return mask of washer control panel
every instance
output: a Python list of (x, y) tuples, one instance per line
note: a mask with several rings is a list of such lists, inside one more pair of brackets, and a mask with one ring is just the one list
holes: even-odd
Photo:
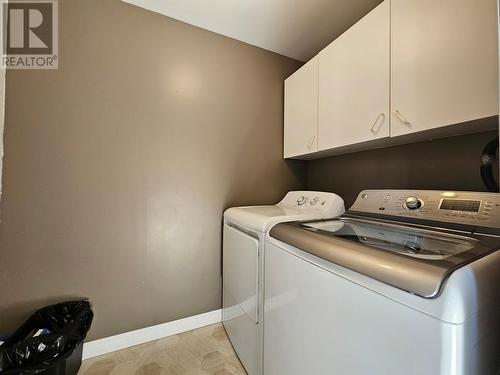
[(367, 190), (361, 192), (350, 210), (371, 213), (395, 216), (410, 217), (429, 220), (450, 222), (469, 225), (500, 228), (500, 194), (496, 193), (441, 191), (417, 190)]

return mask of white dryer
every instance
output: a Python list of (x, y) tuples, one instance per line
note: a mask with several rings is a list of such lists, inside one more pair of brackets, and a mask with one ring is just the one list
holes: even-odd
[(265, 236), (271, 227), (277, 223), (300, 220), (313, 220), (339, 217), (344, 213), (344, 202), (338, 195), (331, 193), (308, 191), (293, 191), (288, 193), (279, 203), (273, 206), (256, 206), (231, 208), (225, 211), (224, 216), (223, 243), (223, 307), (222, 314), (223, 324), (234, 348), (242, 363), (249, 375), (261, 375), (263, 363), (263, 296), (264, 274), (264, 254)]
[(430, 191), (372, 190), (361, 192), (353, 206), (336, 220), (276, 224), (269, 232), (266, 246), (264, 371), (265, 375), (315, 375), (338, 374), (361, 375), (500, 375), (500, 216), (500, 194), (488, 193)]

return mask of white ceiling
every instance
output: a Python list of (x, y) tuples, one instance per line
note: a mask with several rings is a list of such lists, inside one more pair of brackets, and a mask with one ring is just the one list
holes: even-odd
[(122, 0), (138, 6), (205, 29), (302, 61), (307, 61), (383, 0)]

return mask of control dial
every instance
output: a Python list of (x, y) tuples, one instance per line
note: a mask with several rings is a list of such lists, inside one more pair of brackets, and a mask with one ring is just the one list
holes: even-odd
[(297, 200), (297, 204), (300, 206), (306, 203), (307, 198), (304, 196), (300, 196)]
[(415, 210), (420, 209), (423, 205), (423, 201), (415, 197), (407, 197), (404, 203), (404, 207), (410, 210)]

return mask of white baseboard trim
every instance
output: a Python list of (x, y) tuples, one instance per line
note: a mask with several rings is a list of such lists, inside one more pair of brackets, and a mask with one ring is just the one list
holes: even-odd
[(221, 309), (173, 321), (132, 331), (100, 339), (84, 343), (83, 350), (83, 360), (130, 347), (184, 332), (205, 326), (221, 322)]

